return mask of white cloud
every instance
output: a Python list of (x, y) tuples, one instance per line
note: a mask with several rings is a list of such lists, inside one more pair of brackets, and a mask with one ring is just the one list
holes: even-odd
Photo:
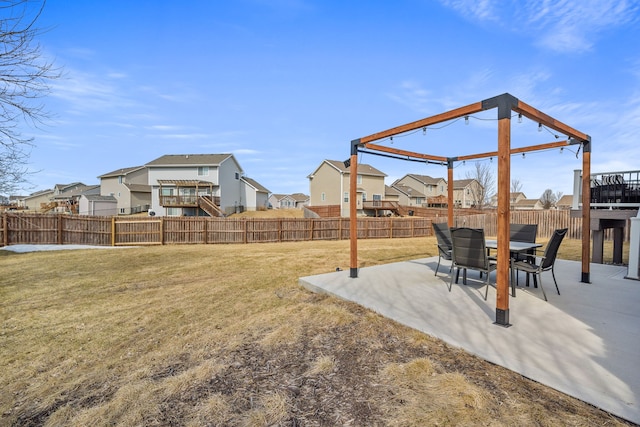
[(640, 7), (637, 0), (528, 0), (509, 2), (494, 0), (440, 0), (443, 5), (452, 9), (467, 19), (483, 24), (490, 22), (499, 24), (515, 33), (528, 34), (534, 39), (534, 43), (546, 49), (562, 53), (579, 53), (590, 50), (601, 33), (606, 30), (628, 24), (634, 19)]

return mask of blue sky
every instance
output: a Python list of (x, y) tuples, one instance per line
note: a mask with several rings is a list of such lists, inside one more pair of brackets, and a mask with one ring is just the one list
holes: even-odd
[[(54, 118), (43, 128), (24, 128), (24, 134), (36, 138), (30, 162), (32, 186), (25, 193), (75, 181), (97, 185), (99, 175), (120, 168), (144, 164), (164, 154), (234, 153), (246, 174), (276, 193), (308, 192), (308, 177), (324, 159), (343, 160), (349, 157), (351, 140), (507, 92), (592, 137), (592, 172), (640, 170), (640, 2), (611, 0), (522, 1), (464, 0), (325, 1), (315, 0), (154, 1), (48, 1), (38, 25), (49, 30), (38, 38), (44, 53), (64, 69), (64, 78), (54, 82), (44, 105)], [(497, 125), (494, 111), (464, 120), (394, 140), (394, 146), (431, 154), (453, 156), (490, 151), (497, 149)], [(581, 169), (581, 155), (555, 150), (513, 157), (511, 177), (520, 181), (528, 198), (538, 198), (546, 188), (571, 194), (574, 169)], [(409, 172), (446, 178), (446, 168), (365, 155), (360, 160), (388, 173), (387, 184)], [(537, 123), (512, 121), (512, 147), (555, 141), (552, 131), (537, 132)], [(474, 163), (456, 166), (454, 179), (464, 179)]]

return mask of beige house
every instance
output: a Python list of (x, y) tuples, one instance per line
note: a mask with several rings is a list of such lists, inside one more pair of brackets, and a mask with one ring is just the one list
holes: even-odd
[(350, 183), (350, 167), (345, 166), (344, 161), (324, 160), (312, 174), (308, 175), (310, 186), (310, 206), (319, 206), (336, 205), (340, 206), (341, 217), (349, 216), (349, 202), (351, 197), (356, 197), (357, 212), (362, 213), (364, 202), (373, 201), (382, 201), (385, 195), (385, 188), (384, 179), (387, 175), (375, 168), (367, 164), (358, 164), (357, 173), (357, 195), (349, 195)]
[(540, 210), (545, 209), (540, 199), (522, 199), (515, 203), (512, 207), (512, 209), (517, 210)]
[(447, 196), (447, 181), (443, 178), (433, 178), (427, 175), (411, 174), (407, 174), (402, 178), (395, 181), (392, 186), (398, 185), (399, 184), (411, 188), (425, 197), (424, 203), (429, 203), (429, 199), (442, 195)]
[(148, 183), (148, 169), (142, 166), (122, 168), (99, 176), (100, 182), (100, 196), (111, 196), (115, 198), (117, 202), (116, 213), (122, 215), (134, 214), (148, 211), (151, 203), (151, 187)]
[(45, 205), (45, 206), (49, 204), (53, 195), (54, 191), (53, 189), (47, 189), (45, 190), (41, 190), (24, 197), (20, 202), (20, 204), (31, 212), (42, 212), (42, 206)]
[(391, 187), (396, 190), (398, 196), (397, 201), (400, 205), (409, 206), (422, 206), (426, 201), (426, 197), (423, 193), (408, 186), (404, 185), (400, 183), (394, 183)]
[(454, 188), (453, 187), (454, 206), (458, 208), (479, 208), (483, 206), (482, 187), (476, 179), (463, 179), (461, 180), (454, 180), (453, 184)]
[(563, 195), (556, 203), (556, 208), (559, 209), (564, 210), (568, 210), (572, 208), (573, 199), (573, 195)]
[[(522, 192), (511, 192), (510, 195), (510, 204), (512, 208), (517, 202), (526, 199), (526, 195)], [(497, 194), (491, 197), (491, 206), (496, 208), (498, 204), (497, 197), (498, 199)]]

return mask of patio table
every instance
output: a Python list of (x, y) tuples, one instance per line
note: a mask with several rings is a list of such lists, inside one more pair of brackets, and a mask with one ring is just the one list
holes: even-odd
[[(543, 245), (539, 243), (535, 243), (515, 241), (509, 241), (509, 249), (510, 253), (525, 253), (532, 249), (536, 249), (542, 247)], [(488, 250), (492, 249), (496, 250), (498, 246), (497, 240), (487, 239), (485, 241), (485, 245)], [(513, 274), (512, 270), (511, 272), (512, 296), (515, 297), (515, 286)], [(528, 285), (528, 279), (529, 279), (527, 274), (527, 287)], [(537, 284), (534, 280), (534, 286)]]

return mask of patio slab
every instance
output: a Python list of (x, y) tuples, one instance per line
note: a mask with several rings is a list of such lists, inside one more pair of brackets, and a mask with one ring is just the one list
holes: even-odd
[[(557, 295), (550, 272), (542, 274), (549, 302), (545, 302), (539, 288), (524, 287), (524, 278), (522, 273), (515, 298), (510, 298), (510, 321), (513, 326), (507, 328), (494, 324), (496, 295), (495, 288), (490, 286), (488, 300), (484, 301), (484, 286), (474, 279), (478, 273), (470, 272), (467, 286), (454, 283), (452, 291), (448, 292), (449, 264), (446, 260), (434, 276), (438, 257), (360, 268), (358, 278), (350, 278), (348, 270), (299, 278), (299, 284), (314, 292), (330, 294), (359, 304), (403, 324), (443, 340), (491, 362), (499, 365), (635, 423), (640, 425), (640, 281), (625, 279), (627, 267), (591, 264), (591, 284), (580, 283), (581, 262), (556, 260), (556, 275), (562, 295)], [(495, 284), (495, 272), (491, 280)]]

